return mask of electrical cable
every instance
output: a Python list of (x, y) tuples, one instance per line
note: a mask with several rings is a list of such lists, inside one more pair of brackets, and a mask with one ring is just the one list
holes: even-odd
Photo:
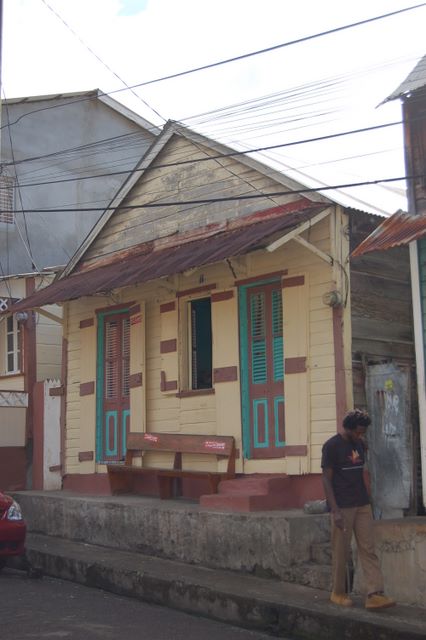
[(125, 80), (124, 80), (96, 54), (92, 49), (76, 32), (48, 3), (46, 0), (41, 0), (46, 7), (61, 21), (64, 25), (93, 56), (114, 76), (137, 98), (147, 107), (158, 117), (165, 122), (167, 121), (162, 115), (140, 96), (135, 92), (133, 88), (128, 85)]
[[(426, 2), (425, 2), (384, 14), (320, 32), (289, 41), (263, 49), (254, 51), (244, 54), (205, 65), (160, 77), (132, 85), (128, 87), (107, 92), (102, 92), (98, 93), (98, 97), (111, 95), (128, 90), (161, 82), (195, 73), (252, 57), (301, 43), (332, 34), (398, 15), (405, 12), (421, 8), (426, 6)], [(59, 108), (66, 105), (51, 105), (50, 107), (46, 107), (23, 114), (10, 125), (15, 124), (25, 117), (37, 112), (55, 108)], [(86, 97), (67, 103), (68, 105), (94, 98), (93, 97)]]
[[(402, 120), (393, 122), (341, 132), (300, 140), (254, 148), (249, 150), (235, 150), (225, 153), (217, 155), (184, 160), (173, 162), (150, 165), (148, 169), (155, 169), (179, 166), (183, 165), (209, 161), (223, 158), (243, 156), (247, 154), (310, 143), (339, 138), (344, 136), (357, 134), (391, 127), (403, 124)], [(128, 174), (131, 171), (121, 171), (89, 175), (43, 182), (21, 183), (21, 188), (79, 181), (83, 180), (100, 178), (108, 176)], [(136, 173), (146, 171), (142, 169), (135, 168), (132, 173)]]
[[(19, 181), (18, 175), (15, 170), (15, 177), (18, 195), (21, 207), (21, 211), (23, 216), (25, 232), (27, 241), (25, 242), (24, 238), (21, 231), (17, 219), (14, 220), (19, 235), (26, 251), (31, 261), (32, 268), (36, 268), (38, 270), (31, 247), (27, 223)], [(14, 148), (12, 138), (11, 128), (8, 126), (8, 134), (12, 159), (14, 160)], [(6, 104), (6, 115), (9, 122), (9, 115), (7, 103)], [(6, 97), (3, 90), (3, 95), (6, 100)]]
[(121, 210), (130, 210), (146, 208), (154, 208), (176, 206), (199, 204), (211, 204), (234, 201), (251, 200), (262, 198), (271, 198), (281, 196), (307, 193), (358, 187), (419, 179), (426, 177), (426, 174), (417, 174), (419, 175), (404, 176), (389, 178), (381, 178), (372, 180), (314, 187), (310, 188), (306, 187), (291, 190), (250, 194), (235, 196), (186, 200), (151, 202), (145, 202), (134, 205), (122, 205), (103, 208), (97, 208), (93, 207), (85, 208), (56, 209), (52, 208), (48, 209), (43, 208), (33, 209), (27, 209), (27, 213), (51, 213), (96, 211)]
[[(223, 119), (228, 119), (230, 114), (251, 113), (253, 120), (257, 117), (252, 111), (263, 111), (270, 105), (276, 104), (281, 114), (284, 107), (286, 112), (295, 108), (287, 106), (294, 100), (301, 101), (305, 93), (309, 98), (315, 97), (318, 103), (318, 97), (324, 88), (337, 87), (358, 77), (362, 78), (365, 83), (366, 73), (380, 71), (402, 60), (398, 58), (379, 65), (360, 68), (355, 73), (343, 74), (326, 78), (315, 82), (311, 82), (268, 95), (254, 98), (199, 114), (179, 119), (186, 127), (191, 121), (191, 127), (208, 123), (215, 126), (215, 122), (219, 122)], [(74, 153), (80, 161), (82, 157), (87, 158), (90, 153), (94, 155), (102, 150), (103, 145), (111, 151), (124, 147), (128, 149), (134, 146), (136, 150), (142, 133), (129, 133), (102, 139), (89, 143), (44, 154), (22, 158), (14, 162), (3, 162), (2, 166), (16, 165), (64, 155), (68, 158)], [(26, 176), (33, 172), (21, 172), (21, 176)], [(309, 117), (315, 117), (319, 114), (309, 114)], [(213, 138), (219, 136), (216, 130)], [(325, 96), (330, 94), (329, 88)], [(257, 131), (260, 125), (255, 125)], [(283, 122), (277, 121), (277, 125)], [(84, 153), (77, 155), (79, 151)]]

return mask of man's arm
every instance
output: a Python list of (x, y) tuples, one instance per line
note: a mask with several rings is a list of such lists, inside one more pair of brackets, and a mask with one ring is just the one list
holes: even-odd
[(323, 470), (322, 481), (323, 479), (323, 485), (327, 502), (331, 510), (334, 522), (336, 526), (341, 529), (344, 529), (344, 520), (343, 515), (338, 506), (336, 501), (332, 484), (333, 470), (331, 467), (324, 467)]

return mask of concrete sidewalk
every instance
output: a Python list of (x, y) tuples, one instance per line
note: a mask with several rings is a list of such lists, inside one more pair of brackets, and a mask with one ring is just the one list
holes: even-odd
[(328, 602), (328, 592), (277, 580), (260, 578), (233, 571), (205, 567), (113, 548), (109, 548), (30, 532), (27, 546), (30, 560), (47, 574), (145, 601), (205, 616), (249, 628), (265, 631), (274, 635), (307, 640), (417, 640), (426, 638), (426, 609), (401, 606), (375, 613), (366, 611), (360, 598), (352, 609), (341, 609)]

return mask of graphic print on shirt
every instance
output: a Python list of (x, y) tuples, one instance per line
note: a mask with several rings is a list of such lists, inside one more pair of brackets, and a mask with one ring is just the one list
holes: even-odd
[(342, 470), (347, 470), (358, 469), (364, 465), (364, 461), (363, 456), (361, 456), (359, 451), (355, 448), (353, 448), (351, 452), (347, 457), (347, 461), (351, 463), (351, 466), (342, 466)]
[(357, 450), (355, 449), (354, 449), (349, 457), (349, 458), (353, 465), (354, 464), (359, 464), (360, 460), (360, 456)]

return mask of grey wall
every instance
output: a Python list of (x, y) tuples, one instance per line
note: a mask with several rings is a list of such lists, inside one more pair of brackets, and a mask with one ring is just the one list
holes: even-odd
[[(15, 190), (15, 208), (28, 213), (17, 213), (15, 225), (0, 223), (0, 260), (4, 274), (32, 272), (33, 264), (25, 245), (30, 248), (37, 268), (66, 264), (102, 212), (77, 212), (84, 207), (101, 207), (107, 205), (128, 175), (122, 174), (82, 180), (24, 187), (29, 183), (35, 183), (122, 171), (130, 171), (137, 163), (155, 138), (154, 134), (99, 100), (96, 95), (89, 100), (81, 100), (81, 95), (26, 101), (12, 100), (2, 105), (1, 157), (3, 170), (17, 179), (22, 188)], [(76, 212), (32, 213), (30, 209), (49, 208), (76, 208)], [(20, 162), (29, 158), (36, 158), (46, 154), (56, 154), (49, 157)], [(62, 152), (62, 150), (89, 145), (82, 149)]]

